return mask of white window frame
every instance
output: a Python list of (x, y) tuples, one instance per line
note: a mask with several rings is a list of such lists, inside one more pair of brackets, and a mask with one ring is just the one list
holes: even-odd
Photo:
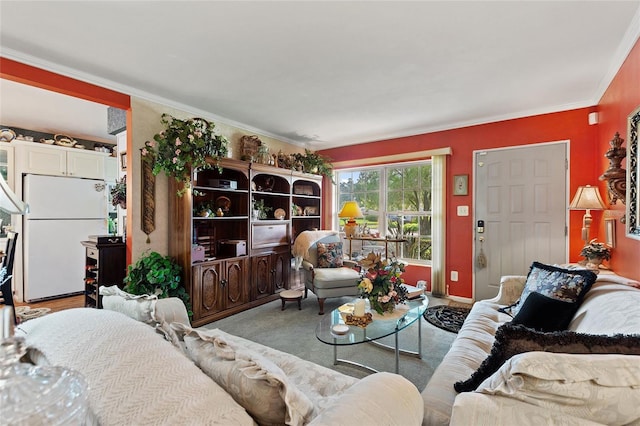
[[(433, 161), (430, 159), (416, 161), (392, 163), (381, 165), (362, 167), (355, 167), (336, 170), (336, 181), (335, 202), (338, 209), (341, 209), (340, 194), (340, 184), (339, 179), (340, 173), (347, 173), (356, 171), (371, 170), (376, 170), (379, 172), (378, 203), (381, 208), (378, 211), (378, 228), (382, 237), (387, 234), (388, 224), (388, 215), (416, 216), (431, 217), (431, 234), (433, 234), (434, 220), (432, 211), (426, 211), (418, 212), (398, 211), (388, 212), (386, 208), (387, 204), (387, 187), (388, 171), (397, 168), (404, 168), (429, 164), (432, 166), (432, 197), (434, 192), (433, 177)], [(411, 264), (431, 266), (433, 261), (431, 260), (400, 257), (398, 258)], [(340, 219), (336, 214), (334, 217), (334, 229), (341, 229)], [(432, 249), (432, 260), (433, 258), (433, 247)]]

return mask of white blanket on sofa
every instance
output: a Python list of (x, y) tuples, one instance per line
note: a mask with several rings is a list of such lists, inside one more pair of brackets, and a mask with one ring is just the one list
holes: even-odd
[(138, 425), (223, 424), (254, 425), (253, 419), (219, 386), (168, 342), (164, 340), (149, 326), (132, 320), (124, 315), (113, 311), (93, 309), (71, 309), (28, 321), (16, 328), (16, 335), (23, 335), (31, 351), (36, 350), (40, 352), (39, 359), (50, 364), (73, 369), (83, 374), (89, 385), (89, 395), (90, 407), (101, 426), (133, 424)]

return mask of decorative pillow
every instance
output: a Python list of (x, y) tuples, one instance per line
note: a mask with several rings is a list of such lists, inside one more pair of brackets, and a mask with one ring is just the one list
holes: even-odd
[(504, 396), (522, 401), (532, 405), (568, 414), (573, 416), (608, 425), (620, 425), (635, 424), (640, 418), (640, 362), (637, 356), (619, 355), (582, 355), (541, 352), (516, 355), (509, 360), (494, 374), (480, 384), (476, 391), (484, 394)]
[(342, 244), (341, 242), (333, 243), (322, 243), (318, 242), (317, 245), (317, 251), (318, 267), (323, 268), (337, 268), (343, 266), (343, 255)]
[(586, 293), (597, 278), (597, 275), (590, 271), (586, 270), (570, 270), (537, 262), (533, 262), (526, 280), (525, 286), (519, 300), (513, 305), (504, 309), (501, 311), (515, 317), (529, 295), (534, 292), (539, 293), (551, 298), (567, 302), (576, 302), (580, 304)]
[(104, 309), (122, 313), (135, 320), (149, 324), (155, 324), (154, 315), (155, 304), (159, 298), (155, 295), (133, 295), (123, 291), (115, 285), (110, 287), (100, 286), (99, 293), (103, 296), (102, 303)]
[(487, 378), (497, 371), (505, 361), (517, 354), (536, 351), (579, 354), (619, 354), (640, 355), (640, 335), (618, 335), (612, 336), (583, 334), (570, 331), (562, 331), (547, 333), (539, 332), (518, 324), (505, 323), (497, 329), (491, 352), (469, 379), (454, 383), (454, 389), (458, 392), (473, 391)]
[(275, 364), (258, 353), (237, 345), (229, 345), (218, 330), (199, 331), (179, 323), (173, 323), (172, 327), (179, 332), (184, 333), (184, 343), (189, 357), (210, 377), (230, 394), (254, 419), (259, 425), (304, 424), (310, 421), (314, 408), (311, 401), (291, 383), (289, 383), (284, 372)]
[(578, 302), (568, 302), (548, 297), (539, 293), (531, 292), (520, 309), (517, 315), (513, 318), (512, 323), (524, 325), (526, 327), (545, 332), (566, 330), (579, 306)]

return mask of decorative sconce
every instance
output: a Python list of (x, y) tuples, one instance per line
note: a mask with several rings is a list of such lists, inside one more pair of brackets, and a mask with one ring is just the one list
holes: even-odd
[[(609, 159), (610, 164), (608, 169), (598, 178), (602, 181), (607, 181), (610, 204), (615, 204), (619, 200), (626, 205), (626, 170), (621, 167), (621, 162), (626, 156), (626, 148), (621, 147), (624, 141), (617, 131), (614, 137), (610, 142), (611, 148), (609, 148), (604, 156)], [(620, 220), (624, 223), (624, 217)]]

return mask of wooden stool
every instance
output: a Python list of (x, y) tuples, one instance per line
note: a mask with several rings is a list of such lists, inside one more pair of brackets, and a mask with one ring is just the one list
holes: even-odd
[(281, 292), (280, 293), (280, 297), (282, 302), (282, 306), (281, 310), (285, 310), (285, 302), (292, 301), (297, 301), (298, 309), (301, 310), (301, 303), (303, 292), (296, 290), (286, 290)]

